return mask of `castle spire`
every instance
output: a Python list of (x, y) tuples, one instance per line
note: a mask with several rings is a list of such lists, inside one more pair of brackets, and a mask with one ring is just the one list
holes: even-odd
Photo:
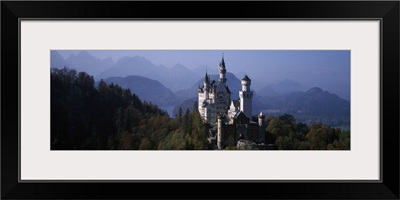
[(221, 67), (225, 68), (224, 55), (224, 53), (222, 53), (222, 58), (220, 63), (220, 67)]
[(209, 79), (208, 74), (206, 69), (206, 72), (204, 80), (205, 83), (209, 83)]
[(226, 69), (224, 59), (224, 55), (222, 52), (222, 58), (219, 66), (220, 82), (221, 82), (225, 84), (226, 84), (227, 79), (226, 78)]

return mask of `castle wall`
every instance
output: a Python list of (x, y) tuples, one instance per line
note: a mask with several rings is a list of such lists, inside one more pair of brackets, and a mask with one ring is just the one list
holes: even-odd
[(223, 141), (224, 133), (224, 128), (225, 128), (222, 122), (222, 119), (220, 118), (218, 119), (217, 136), (217, 146), (219, 150), (220, 148), (220, 150), (224, 148), (224, 139)]
[(225, 146), (235, 146), (236, 144), (237, 139), (236, 134), (236, 130), (234, 125), (225, 125), (224, 128), (225, 128), (224, 131), (224, 138), (223, 138), (225, 142)]
[(247, 136), (249, 141), (258, 142), (259, 140), (259, 128), (258, 124), (249, 124), (247, 128)]

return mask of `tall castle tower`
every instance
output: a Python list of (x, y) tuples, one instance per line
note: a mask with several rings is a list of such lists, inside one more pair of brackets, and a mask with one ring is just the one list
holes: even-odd
[(217, 114), (220, 113), (224, 115), (228, 114), (231, 93), (226, 83), (227, 82), (226, 75), (226, 69), (225, 64), (223, 56), (219, 66), (219, 81), (211, 80), (206, 71), (203, 86), (199, 86), (198, 91), (198, 109), (200, 114), (204, 121), (213, 124), (217, 124)]
[(223, 122), (222, 124), (223, 117), (219, 114), (218, 113), (217, 129), (218, 129), (217, 132), (217, 146), (219, 150), (223, 149), (224, 145), (223, 138), (224, 138), (223, 133), (224, 129), (223, 131)]
[(240, 102), (240, 109), (250, 120), (252, 116), (252, 101), (253, 93), (250, 89), (251, 81), (250, 79), (246, 74), (243, 79), (241, 81), (242, 87), (242, 91), (239, 92)]
[(204, 100), (209, 98), (210, 81), (210, 79), (207, 73), (208, 72), (206, 72), (204, 80), (203, 89), (204, 87)]
[(224, 60), (224, 56), (223, 55), (218, 67), (219, 71), (219, 78), (214, 78), (218, 80), (212, 80), (206, 71), (203, 84), (198, 86), (198, 111), (203, 121), (210, 124), (209, 135), (209, 142), (215, 144), (217, 149), (222, 150), (227, 146), (237, 145), (239, 147), (242, 145), (248, 145), (252, 141), (251, 147), (255, 143), (262, 145), (265, 141), (265, 117), (261, 112), (258, 116), (258, 121), (252, 121), (252, 103), (253, 93), (250, 88), (251, 84), (250, 78), (246, 75), (244, 77), (241, 81), (242, 88), (239, 92), (240, 99), (231, 100), (231, 92), (227, 83), (226, 72), (227, 72)]
[(226, 84), (226, 80), (227, 82), (226, 75), (226, 70), (225, 65), (224, 58), (222, 55), (222, 59), (219, 66), (219, 78), (220, 82), (222, 82), (225, 86)]

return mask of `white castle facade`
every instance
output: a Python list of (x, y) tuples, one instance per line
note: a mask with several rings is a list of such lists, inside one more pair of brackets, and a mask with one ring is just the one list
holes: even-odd
[(218, 115), (226, 116), (231, 119), (240, 112), (243, 112), (247, 118), (251, 119), (252, 115), (252, 103), (253, 93), (250, 89), (251, 82), (250, 78), (246, 74), (241, 81), (242, 89), (239, 93), (240, 100), (231, 100), (231, 93), (227, 84), (226, 73), (226, 68), (223, 56), (219, 66), (219, 81), (211, 81), (207, 73), (206, 73), (203, 86), (198, 88), (198, 109), (203, 120), (211, 124), (217, 123)]
[(210, 131), (209, 140), (212, 143), (216, 144), (218, 149), (223, 149), (227, 146), (231, 146), (240, 145), (244, 141), (251, 142), (258, 145), (260, 149), (265, 142), (265, 117), (261, 112), (258, 116), (257, 122), (252, 121), (252, 104), (253, 92), (250, 90), (251, 80), (246, 74), (241, 81), (242, 88), (239, 92), (239, 100), (231, 100), (231, 92), (227, 84), (226, 73), (226, 68), (223, 56), (219, 66), (219, 81), (211, 81), (206, 71), (206, 73), (203, 86), (199, 86), (198, 91), (198, 109), (203, 121), (210, 123), (212, 128)]
[(199, 86), (198, 93), (198, 110), (204, 122), (210, 123), (212, 127), (209, 138), (209, 142), (216, 144), (218, 149), (223, 149), (227, 146), (239, 145), (245, 141), (251, 142), (258, 145), (260, 149), (265, 142), (265, 117), (261, 112), (258, 116), (257, 122), (252, 121), (252, 106), (253, 92), (250, 90), (251, 80), (246, 74), (241, 81), (242, 89), (239, 93), (239, 100), (231, 100), (231, 92), (226, 82), (226, 70), (224, 58), (223, 56), (219, 66), (219, 81), (211, 81), (207, 73), (205, 77), (203, 86)]

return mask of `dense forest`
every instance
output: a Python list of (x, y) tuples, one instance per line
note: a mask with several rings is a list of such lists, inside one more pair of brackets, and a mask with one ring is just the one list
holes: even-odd
[(320, 123), (314, 124), (308, 126), (305, 124), (296, 122), (293, 116), (286, 114), (281, 116), (268, 118), (266, 124), (266, 140), (270, 143), (274, 143), (277, 149), (282, 150), (350, 150), (350, 130), (343, 131), (338, 128), (332, 128)]
[(61, 149), (65, 150), (72, 149), (90, 150), (95, 149), (118, 149), (122, 150), (135, 149), (145, 150), (166, 149), (176, 150), (183, 149), (207, 149), (209, 148), (206, 136), (206, 125), (202, 123), (201, 119), (198, 112), (184, 112), (180, 111), (179, 115), (174, 119), (170, 118), (166, 112), (161, 110), (150, 102), (142, 102), (137, 95), (131, 93), (129, 89), (122, 89), (119, 85), (110, 84), (100, 81), (96, 88), (93, 77), (83, 72), (78, 72), (65, 68), (63, 69), (52, 69), (51, 78), (51, 149), (56, 150)]
[[(197, 109), (197, 104), (193, 105), (192, 111), (179, 109), (177, 116), (171, 118), (167, 113), (151, 102), (141, 101), (139, 97), (130, 91), (112, 83), (108, 84), (101, 80), (97, 85), (92, 77), (84, 72), (79, 72), (66, 68), (60, 69), (52, 68), (51, 73), (51, 150), (58, 150), (172, 150), (211, 150), (216, 148), (207, 141), (209, 124), (203, 123)], [(275, 148), (288, 150), (295, 149), (325, 149), (329, 150), (336, 149), (350, 149), (350, 132), (326, 126), (322, 124), (316, 124), (309, 126), (296, 122), (293, 116), (289, 115), (267, 118), (266, 139), (269, 144), (275, 144)], [(234, 149), (234, 147), (227, 147), (227, 149)]]

